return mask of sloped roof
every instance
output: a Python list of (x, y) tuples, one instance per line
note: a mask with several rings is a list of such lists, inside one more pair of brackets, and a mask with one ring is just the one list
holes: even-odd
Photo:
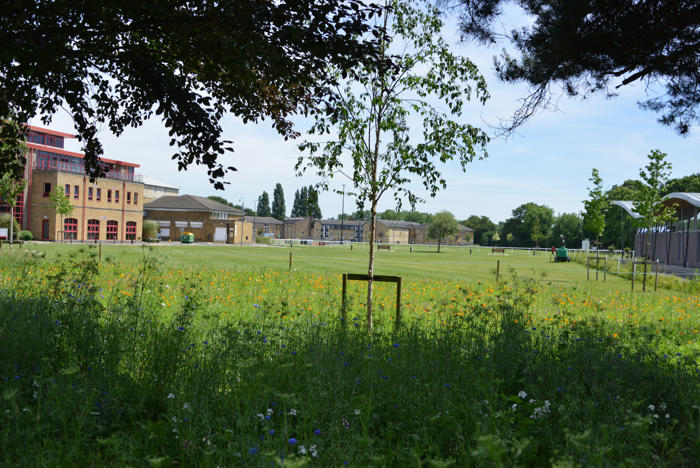
[(471, 228), (463, 225), (462, 224), (458, 224), (458, 229), (461, 231), (467, 231), (474, 232), (474, 229)]
[(143, 184), (146, 185), (151, 185), (155, 186), (168, 188), (173, 189), (178, 189), (179, 191), (179, 187), (161, 181), (145, 175), (142, 176)]
[(399, 228), (415, 228), (420, 227), (420, 223), (400, 220), (391, 220), (377, 219), (377, 221), (383, 224), (388, 227)]
[(203, 197), (191, 195), (181, 195), (177, 196), (163, 196), (144, 204), (144, 209), (149, 209), (156, 210), (160, 209), (165, 210), (180, 210), (203, 211), (220, 211), (238, 214), (242, 214), (241, 210), (229, 206), (213, 200)]
[(700, 207), (700, 193), (684, 192), (675, 192), (667, 195), (663, 198), (666, 200), (672, 199), (677, 200), (681, 200), (686, 202), (696, 207)]
[(351, 220), (345, 219), (347, 220), (327, 219), (322, 219), (317, 221), (324, 225), (338, 225), (349, 226), (347, 227), (361, 225), (365, 222), (364, 221), (358, 220)]
[(641, 216), (640, 215), (634, 211), (633, 201), (616, 200), (609, 202), (614, 205), (618, 206), (624, 209), (632, 218), (637, 219)]
[(245, 221), (248, 222), (253, 222), (256, 224), (279, 224), (279, 225), (283, 224), (283, 222), (272, 217), (252, 216), (245, 216)]

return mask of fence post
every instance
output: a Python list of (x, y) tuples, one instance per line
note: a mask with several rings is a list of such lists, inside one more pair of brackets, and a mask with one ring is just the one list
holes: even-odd
[(345, 325), (346, 321), (346, 304), (347, 290), (346, 292), (347, 284), (347, 274), (342, 274), (342, 298), (341, 317), (343, 325)]
[(620, 274), (620, 270), (621, 258), (618, 258), (617, 261), (617, 272), (618, 276)]
[(645, 256), (644, 260), (644, 264), (643, 283), (643, 287), (642, 291), (645, 292), (646, 288), (647, 267), (647, 259)]
[(637, 264), (633, 259), (633, 270), (632, 275), (631, 290), (633, 293), (634, 289), (634, 286), (636, 278), (636, 268)]
[(401, 300), (402, 280), (399, 276), (396, 286), (396, 319), (395, 326), (397, 330), (400, 326), (401, 318)]
[(500, 282), (499, 281), (500, 264), (500, 260), (497, 260), (496, 278), (496, 283)]
[(291, 273), (292, 269), (292, 251), (290, 251), (289, 254), (289, 270)]
[(605, 256), (604, 259), (604, 277), (603, 281), (605, 282), (606, 281), (607, 271), (607, 256)]
[(586, 257), (587, 269), (587, 280), (590, 280), (590, 256), (588, 256)]
[(599, 250), (596, 250), (596, 281), (598, 281), (599, 263)]

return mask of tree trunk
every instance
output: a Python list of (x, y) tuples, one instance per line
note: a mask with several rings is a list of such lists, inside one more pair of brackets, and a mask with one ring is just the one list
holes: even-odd
[(367, 300), (366, 304), (367, 310), (367, 325), (369, 330), (371, 331), (373, 327), (372, 300), (373, 292), (373, 278), (374, 256), (375, 238), (376, 216), (376, 200), (373, 200), (371, 208), (370, 227), (369, 252), (368, 279)]
[(438, 248), (437, 253), (440, 253), (441, 242), (441, 238), (438, 238)]
[(13, 241), (13, 236), (14, 216), (14, 205), (10, 205), (9, 231), (10, 235), (9, 236), (9, 246), (10, 250), (12, 249)]

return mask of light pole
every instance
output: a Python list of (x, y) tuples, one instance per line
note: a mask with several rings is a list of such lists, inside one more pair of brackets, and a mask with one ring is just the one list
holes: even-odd
[(341, 232), (340, 239), (341, 245), (343, 244), (344, 224), (344, 190), (345, 184), (342, 184), (343, 190), (342, 189), (342, 194), (341, 223)]
[(242, 199), (242, 198), (238, 200), (241, 201), (242, 210), (241, 225), (242, 226), (241, 233), (241, 238), (240, 244), (241, 248), (243, 245), (244, 225), (245, 212), (244, 199)]

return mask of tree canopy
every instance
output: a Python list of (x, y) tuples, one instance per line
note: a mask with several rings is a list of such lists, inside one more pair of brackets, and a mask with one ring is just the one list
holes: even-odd
[[(251, 123), (270, 118), (275, 129), (285, 138), (297, 136), (289, 117), (295, 113), (313, 112), (317, 108), (333, 109), (330, 91), (336, 77), (325, 72), (329, 63), (343, 72), (372, 55), (376, 47), (367, 19), (382, 9), (358, 0), (316, 0), (254, 1), (175, 0), (130, 2), (113, 1), (29, 0), (4, 2), (0, 15), (0, 135), (4, 143), (19, 143), (25, 136), (8, 122), (27, 122), (39, 113), (46, 125), (61, 107), (70, 113), (86, 156), (86, 167), (92, 176), (102, 175), (98, 160), (103, 151), (97, 133), (104, 126), (117, 135), (157, 114), (170, 132), (170, 141), (179, 170), (198, 163), (207, 167), (210, 179), (216, 188), (223, 188), (221, 180), (227, 170), (236, 170), (221, 161), (221, 156), (231, 149), (231, 142), (223, 139), (220, 121), (227, 112)], [(0, 172), (19, 171), (6, 151), (0, 154)]]
[(283, 189), (280, 183), (277, 183), (274, 190), (273, 195), (273, 200), (271, 210), (273, 217), (281, 221), (286, 218), (286, 208), (284, 194)]
[(459, 228), (458, 223), (453, 214), (448, 211), (443, 211), (435, 214), (433, 221), (428, 230), (428, 238), (435, 239), (438, 241), (438, 249), (437, 251), (439, 254), (442, 241), (448, 236), (452, 235), (458, 232)]
[(271, 212), (269, 196), (267, 192), (263, 190), (263, 193), (258, 197), (256, 211), (257, 216), (263, 216), (267, 217), (271, 216)]
[(642, 107), (660, 113), (659, 121), (676, 129), (680, 134), (686, 134), (691, 126), (699, 122), (698, 108), (700, 104), (700, 70), (698, 63), (700, 52), (700, 3), (695, 0), (660, 1), (656, 0), (579, 1), (563, 0), (514, 0), (534, 21), (531, 25), (505, 33), (500, 32), (502, 25), (496, 21), (508, 0), (453, 0), (460, 6), (462, 34), (483, 43), (494, 43), (503, 38), (508, 39), (521, 56), (515, 58), (504, 51), (495, 68), (501, 79), (507, 82), (527, 82), (531, 87), (531, 94), (524, 99), (521, 107), (505, 126), (510, 132), (541, 108), (550, 105), (550, 87), (558, 83), (570, 95), (586, 95), (597, 91), (612, 95), (617, 88), (640, 81), (655, 88), (655, 95), (640, 103)]
[(474, 242), (480, 243), (482, 245), (488, 245), (494, 233), (496, 233), (497, 228), (496, 224), (492, 222), (490, 218), (486, 216), (480, 216), (472, 215), (462, 222), (462, 224), (474, 230)]
[[(554, 222), (554, 217), (553, 210), (546, 206), (533, 203), (526, 203), (514, 209), (511, 218), (506, 220), (501, 230), (501, 239), (504, 234), (511, 246), (520, 246), (525, 247), (534, 245), (538, 246), (539, 242), (549, 238), (551, 228)], [(509, 233), (513, 236), (508, 238)]]

